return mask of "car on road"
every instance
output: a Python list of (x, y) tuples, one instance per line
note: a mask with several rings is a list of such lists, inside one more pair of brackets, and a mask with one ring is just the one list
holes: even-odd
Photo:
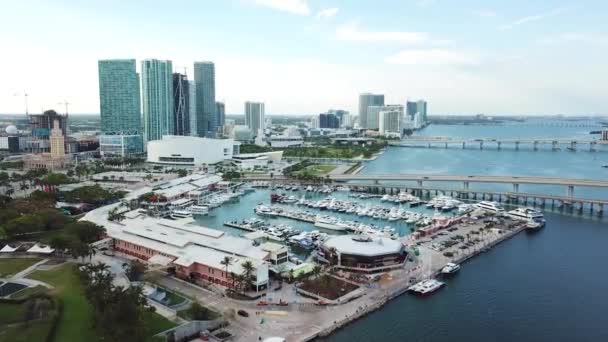
[(238, 310), (237, 313), (240, 316), (245, 317), (249, 317), (249, 313), (247, 311), (243, 310)]

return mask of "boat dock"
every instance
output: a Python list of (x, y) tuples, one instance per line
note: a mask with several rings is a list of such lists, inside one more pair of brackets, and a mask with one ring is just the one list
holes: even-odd
[(251, 224), (247, 223), (243, 223), (243, 224), (236, 222), (232, 222), (226, 221), (222, 223), (224, 224), (222, 225), (229, 227), (244, 230), (252, 232), (259, 230), (251, 226)]

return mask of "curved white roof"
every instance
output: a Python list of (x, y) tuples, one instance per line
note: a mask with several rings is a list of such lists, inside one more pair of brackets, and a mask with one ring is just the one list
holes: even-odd
[(367, 241), (362, 240), (359, 235), (342, 235), (340, 236), (335, 236), (330, 238), (323, 243), (326, 248), (335, 248), (339, 253), (344, 254), (367, 256), (376, 256), (386, 254), (400, 253), (404, 245), (399, 241), (383, 237), (374, 237)]

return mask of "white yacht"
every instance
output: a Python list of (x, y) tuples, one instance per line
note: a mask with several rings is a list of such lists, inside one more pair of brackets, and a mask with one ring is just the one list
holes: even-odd
[(317, 217), (314, 223), (314, 226), (321, 228), (338, 231), (343, 231), (347, 230), (349, 226), (341, 221), (334, 218), (328, 217)]
[(209, 208), (206, 206), (193, 205), (188, 208), (188, 210), (191, 214), (196, 215), (207, 215), (209, 212)]
[(429, 295), (444, 286), (445, 284), (435, 279), (426, 279), (408, 288), (408, 290), (422, 296)]
[(460, 265), (453, 263), (449, 262), (451, 263), (447, 263), (441, 270), (441, 273), (445, 275), (448, 275), (453, 274), (459, 271), (460, 269)]
[(171, 217), (175, 219), (179, 219), (192, 217), (192, 213), (188, 211), (184, 210), (173, 210), (171, 213)]
[(544, 217), (541, 211), (537, 210), (533, 208), (518, 208), (507, 212), (507, 215), (512, 218), (519, 220), (528, 221), (528, 222), (537, 223), (541, 226), (544, 225), (545, 221)]
[(504, 213), (504, 209), (499, 203), (491, 201), (482, 201), (474, 205), (478, 208), (490, 211), (497, 213)]

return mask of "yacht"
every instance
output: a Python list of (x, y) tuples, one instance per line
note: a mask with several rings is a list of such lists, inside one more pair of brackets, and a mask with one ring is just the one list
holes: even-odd
[(314, 223), (314, 226), (321, 228), (327, 229), (331, 230), (342, 231), (346, 230), (348, 226), (340, 221), (336, 219), (329, 217), (317, 217)]
[(188, 208), (188, 210), (191, 214), (196, 215), (207, 215), (209, 212), (209, 208), (205, 206), (193, 205)]
[(434, 279), (426, 279), (408, 288), (408, 290), (422, 296), (430, 295), (432, 293), (441, 288), (445, 285), (444, 283)]
[(545, 224), (545, 220), (542, 212), (533, 208), (519, 208), (506, 212), (508, 216), (514, 219), (526, 221), (532, 223), (538, 224), (538, 227), (531, 227), (536, 228), (541, 227)]
[(263, 216), (276, 217), (277, 215), (277, 213), (276, 212), (272, 210), (272, 208), (259, 204), (254, 210), (254, 212), (258, 215)]
[(474, 205), (478, 208), (490, 211), (497, 213), (504, 213), (504, 209), (499, 203), (490, 201), (482, 201)]
[(171, 213), (171, 217), (175, 219), (179, 219), (192, 217), (192, 213), (190, 211), (184, 210), (173, 210)]
[(448, 275), (453, 274), (459, 271), (460, 269), (460, 265), (453, 263), (449, 262), (451, 263), (447, 263), (441, 270), (441, 273), (445, 275)]

